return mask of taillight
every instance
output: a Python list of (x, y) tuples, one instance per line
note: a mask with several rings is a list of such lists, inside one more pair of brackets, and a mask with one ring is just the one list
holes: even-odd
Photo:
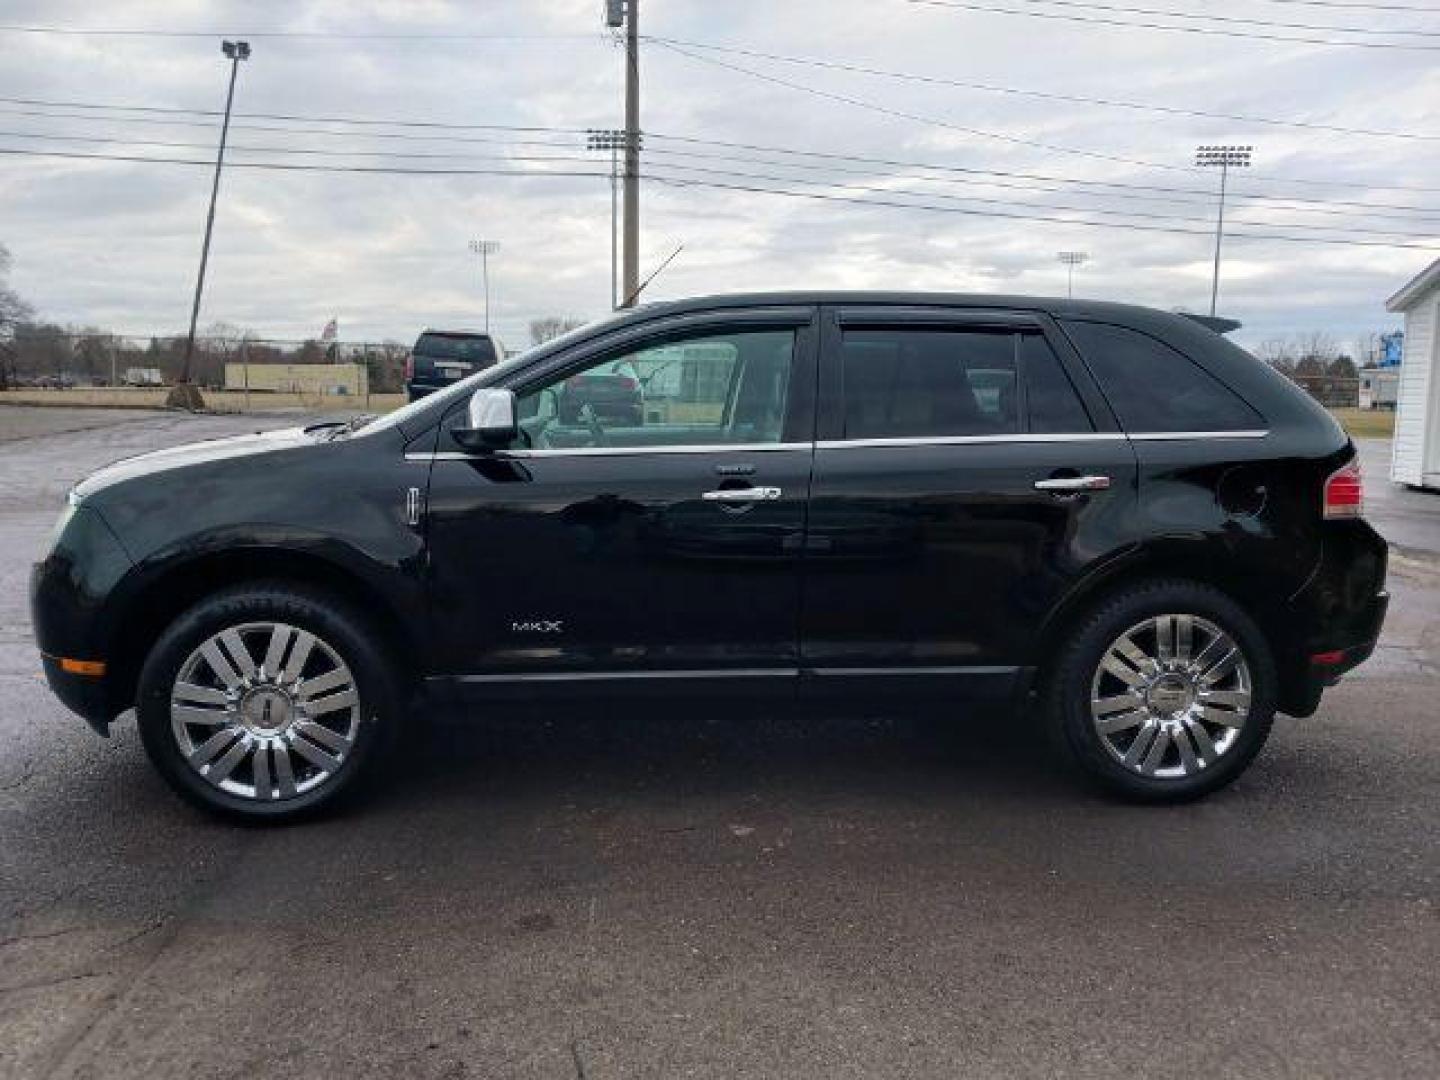
[(406, 354), (404, 365), (404, 380), (408, 382), (413, 380), (414, 374), (414, 357), (413, 353)]
[(1327, 519), (1359, 518), (1363, 513), (1363, 478), (1358, 462), (1352, 462), (1330, 475), (1324, 486), (1322, 517)]
[(638, 384), (635, 379), (627, 376), (621, 376), (618, 381), (621, 388), (628, 391), (636, 389)]

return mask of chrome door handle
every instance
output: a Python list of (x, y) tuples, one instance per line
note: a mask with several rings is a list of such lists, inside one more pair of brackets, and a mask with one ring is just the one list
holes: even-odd
[(778, 487), (753, 486), (741, 488), (728, 488), (704, 492), (701, 497), (706, 501), (742, 503), (779, 500), (783, 491)]
[(1086, 475), (1087, 476), (1053, 478), (1035, 481), (1034, 488), (1038, 490), (1064, 493), (1105, 490), (1109, 488), (1111, 483), (1110, 477), (1103, 475)]

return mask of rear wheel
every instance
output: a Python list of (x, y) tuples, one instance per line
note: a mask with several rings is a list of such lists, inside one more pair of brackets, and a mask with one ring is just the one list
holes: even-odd
[(1250, 764), (1265, 742), (1273, 720), (1276, 677), (1270, 650), (1254, 621), (1227, 596), (1207, 586), (1185, 581), (1157, 581), (1133, 587), (1108, 599), (1084, 620), (1061, 651), (1047, 686), (1047, 709), (1063, 752), (1093, 781), (1126, 797), (1148, 801), (1179, 801), (1199, 797), (1231, 782)]
[(302, 816), (354, 793), (372, 770), (376, 748), (398, 720), (399, 694), (382, 642), (362, 619), (336, 598), (282, 584), (262, 584), (231, 589), (200, 602), (173, 623), (156, 644), (142, 669), (137, 710), (142, 740), (151, 759), (170, 785), (194, 804), (231, 817), (275, 821)]

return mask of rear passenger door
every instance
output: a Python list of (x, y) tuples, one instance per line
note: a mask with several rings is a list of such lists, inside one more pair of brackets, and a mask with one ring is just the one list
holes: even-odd
[(802, 659), (811, 693), (846, 692), (850, 677), (888, 676), (895, 689), (1005, 697), (1033, 660), (1036, 634), (1049, 612), (1086, 569), (1126, 542), (1135, 498), (1136, 467), (1132, 449), (1065, 341), (1044, 316), (1026, 312), (953, 309), (829, 308), (823, 318), (820, 412), (802, 590)]

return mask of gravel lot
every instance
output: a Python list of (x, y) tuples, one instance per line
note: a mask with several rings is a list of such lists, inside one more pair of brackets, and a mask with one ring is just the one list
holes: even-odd
[(492, 714), (413, 743), (383, 794), (341, 819), (273, 831), (224, 827), (190, 812), (153, 777), (129, 721), (105, 742), (54, 702), (40, 677), (27, 622), (26, 577), (73, 479), (117, 455), (295, 420), (5, 409), (0, 417), (0, 1077), (126, 1076), (564, 1077), (1137, 1076), (1436, 1077), (1440, 1057), (1440, 564), (1423, 553), (1440, 538), (1440, 498), (1404, 527), (1419, 530), (1394, 570), (1392, 616), (1376, 659), (1331, 694), (1315, 719), (1279, 721), (1266, 753), (1235, 787), (1195, 806), (1144, 810), (1093, 798), (1050, 770), (1025, 722), (979, 723), (935, 714), (805, 725), (783, 716), (612, 715), (583, 709), (541, 724)]

